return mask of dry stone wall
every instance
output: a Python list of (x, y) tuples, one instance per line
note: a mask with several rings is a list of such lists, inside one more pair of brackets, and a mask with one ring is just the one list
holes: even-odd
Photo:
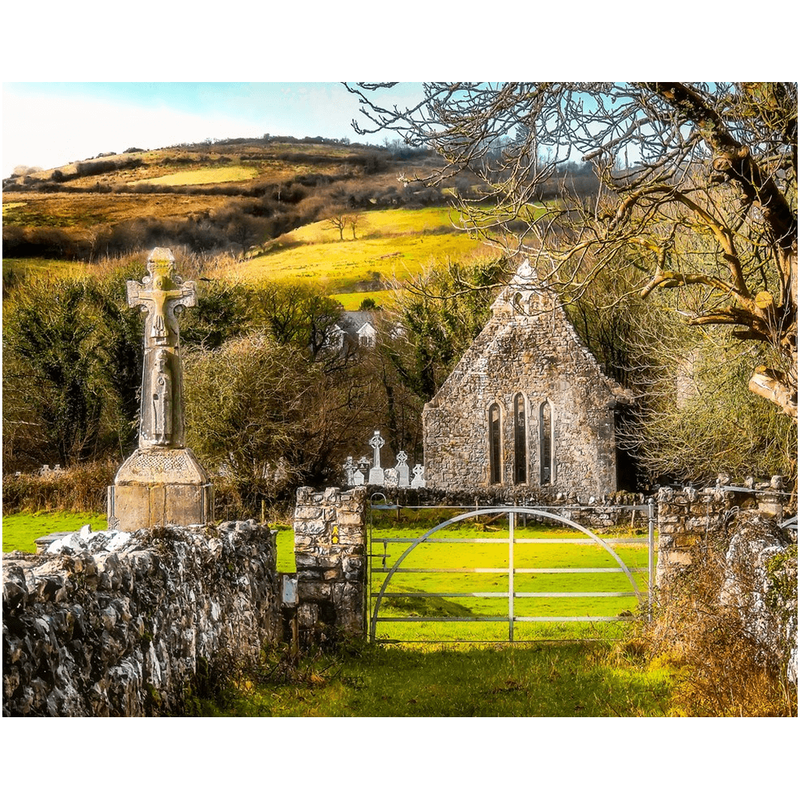
[(770, 484), (765, 484), (755, 489), (731, 486), (726, 483), (718, 483), (715, 487), (699, 490), (689, 487), (678, 489), (663, 487), (657, 493), (659, 540), (657, 581), (660, 588), (667, 585), (682, 569), (692, 564), (703, 547), (726, 540), (729, 528), (741, 512), (756, 513), (767, 519), (780, 523), (786, 513), (782, 503), (789, 496), (782, 492), (781, 476), (774, 476)]
[(280, 611), (275, 572), (275, 535), (266, 527), (251, 521), (207, 526), (75, 535), (61, 539), (51, 555), (4, 554), (3, 565), (3, 715), (92, 716), (138, 716), (182, 713), (185, 688), (203, 667), (229, 655), (239, 660), (256, 659), (264, 643), (275, 642), (280, 635)]
[(797, 602), (798, 596), (797, 543), (771, 519), (752, 510), (738, 515), (725, 555), (725, 575), (720, 598), (722, 603), (737, 609), (744, 624), (744, 633), (759, 649), (764, 661), (778, 664), (790, 682), (796, 685), (798, 678), (798, 629)]
[[(690, 568), (698, 568), (703, 580), (712, 580), (715, 564), (721, 564), (722, 582), (717, 600), (720, 605), (736, 609), (743, 623), (742, 632), (760, 657), (779, 666), (789, 680), (796, 685), (798, 670), (797, 626), (797, 531), (778, 525), (783, 512), (777, 491), (765, 491), (756, 497), (718, 486), (707, 490), (661, 488), (658, 495), (659, 541), (657, 576), (659, 602), (666, 607), (687, 601), (683, 576), (696, 581), (698, 573)], [(709, 574), (702, 572), (711, 566)]]

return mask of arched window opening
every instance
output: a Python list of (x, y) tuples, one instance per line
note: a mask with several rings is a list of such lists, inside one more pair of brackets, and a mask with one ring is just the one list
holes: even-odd
[(512, 301), (512, 308), (515, 313), (519, 313), (521, 314), (525, 313), (524, 300), (522, 293), (518, 292), (513, 295)]
[(526, 424), (525, 401), (522, 394), (517, 394), (514, 399), (514, 482), (517, 484), (523, 484), (527, 482), (527, 447)]
[(490, 484), (501, 484), (502, 468), (501, 414), (499, 404), (493, 403), (489, 410), (489, 440)]
[(548, 401), (543, 401), (540, 406), (539, 413), (540, 439), (540, 481), (541, 485), (548, 485), (552, 483), (553, 461), (553, 440), (552, 417), (551, 407)]

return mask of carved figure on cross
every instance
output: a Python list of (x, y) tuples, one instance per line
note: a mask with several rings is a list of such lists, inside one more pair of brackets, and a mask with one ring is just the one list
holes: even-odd
[(176, 347), (178, 339), (178, 326), (175, 312), (178, 307), (192, 307), (196, 305), (197, 299), (196, 284), (192, 281), (182, 282), (174, 273), (174, 257), (168, 248), (155, 248), (151, 253), (148, 262), (148, 274), (143, 278), (141, 283), (132, 280), (127, 282), (127, 300), (130, 307), (138, 306), (147, 313), (145, 328), (145, 350), (154, 346)]
[(191, 281), (183, 282), (174, 272), (175, 259), (168, 248), (155, 248), (148, 258), (148, 274), (140, 281), (127, 281), (127, 304), (146, 312), (139, 437), (139, 447), (145, 449), (155, 447), (184, 447), (184, 430), (182, 380), (182, 369), (179, 348), (179, 331), (176, 310), (180, 307), (192, 307), (196, 305), (197, 295), (195, 283)]

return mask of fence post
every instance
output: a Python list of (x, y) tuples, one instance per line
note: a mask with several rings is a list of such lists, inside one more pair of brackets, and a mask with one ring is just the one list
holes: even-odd
[(515, 520), (516, 514), (512, 512), (509, 515), (509, 530), (508, 534), (509, 538), (509, 602), (509, 642), (514, 643), (514, 550), (515, 528)]
[(654, 540), (655, 520), (655, 505), (654, 501), (651, 497), (648, 502), (648, 620), (652, 621), (653, 593), (653, 589), (655, 578)]

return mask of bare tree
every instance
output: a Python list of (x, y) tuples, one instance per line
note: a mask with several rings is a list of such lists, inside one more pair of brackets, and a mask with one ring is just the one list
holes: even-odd
[(339, 231), (340, 241), (344, 241), (344, 233), (345, 229), (350, 228), (354, 241), (356, 238), (356, 231), (357, 227), (361, 221), (362, 215), (358, 212), (351, 211), (347, 212), (341, 211), (337, 211), (330, 216), (326, 221), (325, 227), (330, 230), (334, 230)]
[(340, 237), (340, 241), (344, 241), (344, 231), (348, 226), (348, 215), (342, 212), (336, 212), (329, 217), (326, 221), (325, 227), (330, 230), (334, 230), (338, 231)]
[[(761, 343), (749, 380), (750, 390), (774, 403), (797, 420), (797, 85), (793, 83), (700, 84), (651, 82), (647, 83), (427, 83), (421, 101), (412, 108), (380, 107), (380, 90), (391, 84), (357, 84), (346, 87), (359, 97), (366, 122), (353, 122), (358, 133), (391, 130), (411, 146), (429, 146), (443, 158), (441, 166), (417, 177), (434, 185), (463, 172), (475, 176), (470, 197), (456, 192), (464, 226), (507, 251), (528, 256), (542, 280), (568, 301), (578, 299), (598, 273), (631, 263), (642, 273), (637, 292), (645, 298), (656, 289), (676, 291), (675, 301), (691, 326), (729, 326), (735, 338)], [(592, 164), (601, 186), (594, 200), (536, 204), (541, 185), (555, 176), (559, 166), (579, 160)]]
[(362, 216), (359, 212), (351, 212), (346, 218), (348, 227), (350, 227), (353, 239), (354, 240), (357, 238), (356, 233), (357, 226), (361, 223)]

